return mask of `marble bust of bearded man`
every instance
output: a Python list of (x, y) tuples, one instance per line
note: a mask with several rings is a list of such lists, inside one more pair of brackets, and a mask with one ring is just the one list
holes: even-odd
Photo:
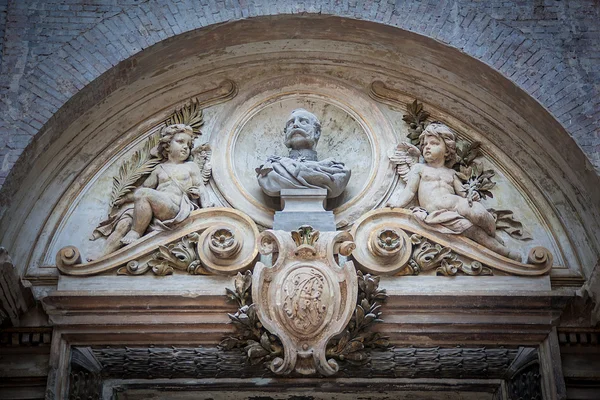
[(277, 197), (282, 189), (327, 189), (327, 198), (335, 198), (343, 192), (350, 178), (351, 171), (344, 167), (343, 163), (328, 159), (318, 161), (316, 147), (321, 134), (321, 126), (317, 117), (304, 109), (295, 109), (290, 115), (284, 129), (284, 143), (290, 150), (288, 157), (270, 156), (265, 163), (256, 169), (259, 186), (266, 195)]

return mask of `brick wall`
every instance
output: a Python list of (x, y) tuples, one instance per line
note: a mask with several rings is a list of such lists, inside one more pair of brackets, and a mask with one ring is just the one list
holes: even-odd
[(457, 48), (493, 67), (534, 97), (557, 118), (580, 146), (596, 168), (600, 171), (600, 2), (596, 0), (556, 1), (552, 0), (420, 1), (389, 1), (307, 0), (300, 2), (281, 0), (170, 0), (160, 1), (136, 0), (0, 0), (0, 185), (4, 184), (16, 161), (41, 128), (64, 103), (87, 84), (119, 62), (159, 41), (183, 32), (226, 21), (262, 15), (301, 13), (321, 13), (368, 20), (398, 27), (430, 37)]

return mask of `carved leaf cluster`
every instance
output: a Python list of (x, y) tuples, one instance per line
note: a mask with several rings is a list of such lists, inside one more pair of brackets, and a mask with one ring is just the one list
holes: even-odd
[[(470, 142), (463, 140), (457, 140), (456, 145), (456, 162), (454, 165), (454, 169), (462, 173), (461, 167), (465, 169), (469, 168), (475, 159), (481, 155), (481, 143), (477, 141)], [(470, 173), (466, 173), (466, 175), (470, 176)]]
[(466, 193), (466, 197), (471, 207), (474, 200), (475, 194), (478, 194), (480, 198), (484, 199), (488, 197), (493, 198), (493, 194), (490, 190), (497, 184), (490, 179), (495, 175), (495, 171), (491, 170), (492, 169), (480, 171), (482, 169), (474, 162), (472, 166), (467, 168), (465, 172), (471, 172), (469, 177), (465, 173), (457, 172), (457, 176), (464, 182), (463, 187)]
[(257, 365), (272, 359), (283, 354), (283, 347), (277, 336), (271, 334), (263, 327), (258, 318), (256, 310), (256, 305), (252, 304), (251, 292), (252, 274), (248, 269), (244, 274), (238, 273), (235, 279), (235, 286), (234, 290), (226, 288), (227, 298), (231, 301), (235, 301), (239, 307), (238, 311), (234, 314), (227, 314), (236, 327), (238, 332), (237, 336), (228, 337), (220, 342), (219, 347), (226, 350), (230, 350), (236, 348), (243, 348), (251, 365)]
[(235, 301), (240, 308), (249, 304), (252, 302), (251, 295), (252, 274), (250, 270), (247, 270), (243, 275), (240, 273), (237, 274), (234, 283), (235, 287), (234, 290), (227, 288), (226, 289), (227, 296), (230, 301)]
[(326, 352), (327, 357), (359, 365), (367, 363), (370, 358), (366, 348), (385, 348), (389, 347), (389, 342), (387, 337), (383, 337), (377, 332), (367, 332), (368, 329), (376, 323), (382, 322), (380, 309), (382, 305), (388, 297), (385, 290), (379, 288), (379, 284), (380, 278), (369, 274), (363, 275), (362, 271), (357, 271), (358, 289), (357, 305), (354, 313), (348, 325), (339, 337), (333, 338), (328, 344)]
[(191, 274), (209, 274), (201, 263), (197, 248), (198, 242), (201, 236), (196, 232), (192, 232), (176, 243), (172, 243), (166, 246), (160, 244), (157, 250), (146, 263), (131, 262), (124, 268), (119, 269), (118, 274), (139, 275), (143, 274), (150, 270), (157, 276), (171, 275), (176, 270), (186, 271)]
[(203, 116), (203, 112), (200, 107), (200, 103), (198, 99), (192, 99), (190, 103), (175, 111), (173, 115), (166, 120), (166, 125), (182, 124), (189, 125), (193, 130), (195, 134), (201, 134), (200, 129), (204, 124)]
[(147, 140), (142, 149), (136, 151), (129, 160), (125, 161), (120, 167), (117, 176), (113, 177), (113, 183), (111, 195), (110, 207), (113, 208), (117, 202), (125, 197), (129, 193), (133, 191), (139, 185), (141, 180), (151, 173), (161, 159), (150, 156), (150, 150), (157, 145), (159, 139), (157, 135), (153, 135)]
[(425, 121), (431, 115), (426, 111), (424, 109), (422, 103), (418, 103), (416, 98), (412, 103), (408, 104), (406, 108), (407, 114), (404, 114), (402, 119), (409, 125), (409, 133), (407, 136), (410, 140), (411, 144), (415, 145), (419, 143), (419, 137), (425, 128)]
[(480, 262), (474, 261), (469, 265), (459, 260), (457, 254), (447, 247), (432, 243), (420, 235), (414, 234), (410, 237), (413, 244), (413, 251), (409, 265), (412, 270), (414, 275), (435, 269), (437, 275), (454, 276), (459, 272), (469, 275), (493, 275), (491, 268), (483, 266)]
[(521, 222), (515, 219), (512, 211), (508, 210), (496, 210), (491, 208), (487, 210), (493, 215), (496, 222), (496, 229), (504, 231), (508, 233), (512, 237), (519, 240), (526, 241), (533, 239), (530, 233), (524, 226)]

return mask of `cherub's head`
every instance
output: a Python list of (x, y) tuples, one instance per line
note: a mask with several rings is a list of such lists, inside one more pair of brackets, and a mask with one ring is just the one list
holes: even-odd
[(292, 111), (284, 129), (285, 139), (284, 144), (289, 148), (294, 150), (305, 149), (309, 149), (314, 150), (320, 137), (321, 131), (321, 126), (317, 116), (301, 108)]
[(426, 162), (431, 162), (438, 159), (438, 157), (443, 157), (444, 162), (446, 165), (454, 163), (456, 156), (456, 134), (447, 126), (439, 122), (431, 122), (419, 137), (422, 154)]
[(157, 149), (157, 153), (164, 159), (181, 162), (185, 161), (190, 157), (190, 153), (193, 146), (193, 142), (195, 135), (191, 126), (183, 124), (175, 124), (164, 127), (161, 133), (161, 137)]

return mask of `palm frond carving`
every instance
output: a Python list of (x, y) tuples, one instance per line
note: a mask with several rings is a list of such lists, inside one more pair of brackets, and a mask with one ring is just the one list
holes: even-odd
[(150, 174), (161, 159), (151, 156), (151, 149), (157, 145), (159, 140), (158, 135), (154, 135), (147, 140), (142, 149), (137, 150), (130, 159), (123, 163), (119, 169), (117, 176), (113, 177), (113, 183), (111, 197), (110, 207), (113, 208), (117, 202), (137, 187), (136, 183), (143, 178)]
[(166, 120), (166, 125), (182, 124), (189, 125), (193, 130), (195, 134), (201, 134), (200, 129), (204, 124), (203, 116), (203, 112), (198, 99), (192, 99), (190, 103), (175, 111), (173, 115)]

